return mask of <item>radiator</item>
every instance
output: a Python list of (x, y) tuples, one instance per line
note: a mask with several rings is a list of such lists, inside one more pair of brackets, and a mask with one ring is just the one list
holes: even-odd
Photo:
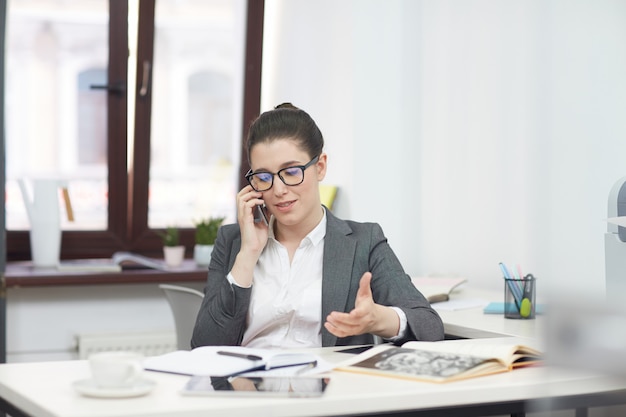
[(81, 334), (77, 336), (77, 340), (78, 354), (80, 359), (87, 359), (89, 355), (97, 352), (108, 351), (131, 351), (140, 353), (146, 356), (158, 355), (176, 350), (177, 349), (176, 336), (175, 332), (152, 332), (148, 333), (122, 333), (100, 334)]

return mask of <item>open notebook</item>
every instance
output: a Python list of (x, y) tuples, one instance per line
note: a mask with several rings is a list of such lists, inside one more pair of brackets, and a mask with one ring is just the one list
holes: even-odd
[(157, 356), (148, 357), (143, 360), (145, 370), (190, 375), (230, 376), (257, 371), (266, 371), (277, 369), (296, 367), (307, 369), (316, 365), (320, 359), (316, 355), (285, 350), (256, 349), (237, 346), (202, 346), (189, 351), (180, 350)]

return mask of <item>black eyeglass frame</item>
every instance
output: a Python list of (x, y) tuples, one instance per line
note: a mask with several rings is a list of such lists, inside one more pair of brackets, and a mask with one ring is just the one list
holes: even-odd
[[(258, 192), (262, 192), (270, 190), (273, 186), (274, 182), (274, 177), (278, 176), (283, 183), (287, 186), (296, 186), (301, 184), (304, 180), (305, 172), (307, 168), (318, 162), (320, 155), (318, 155), (310, 160), (307, 164), (303, 165), (298, 165), (286, 167), (279, 170), (275, 173), (273, 173), (266, 171), (252, 172), (251, 168), (246, 174), (245, 177), (248, 182), (253, 189)], [(258, 190), (252, 183), (251, 178), (254, 175), (263, 173), (272, 175), (271, 185), (266, 189), (262, 190)], [(299, 168), (302, 172), (302, 179), (299, 183), (295, 184), (287, 184), (281, 174), (284, 170)]]

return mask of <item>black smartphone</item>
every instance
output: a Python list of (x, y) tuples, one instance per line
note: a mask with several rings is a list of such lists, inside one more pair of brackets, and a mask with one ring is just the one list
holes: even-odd
[(257, 223), (263, 221), (267, 227), (268, 225), (269, 227), (269, 220), (267, 214), (266, 214), (264, 206), (261, 205), (257, 205), (254, 211), (254, 222)]
[(372, 348), (375, 345), (365, 345), (361, 346), (354, 347), (338, 350), (335, 351), (337, 352), (353, 354), (358, 354), (366, 351)]

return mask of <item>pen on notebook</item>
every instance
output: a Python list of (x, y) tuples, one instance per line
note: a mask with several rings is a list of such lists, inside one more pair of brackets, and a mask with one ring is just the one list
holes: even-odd
[(235, 357), (254, 361), (262, 360), (263, 358), (259, 356), (250, 354), (241, 353), (225, 351), (218, 351), (217, 354), (227, 356)]
[[(237, 376), (246, 374), (251, 372), (262, 371), (266, 371), (281, 368), (293, 367), (307, 365), (302, 368), (297, 370), (293, 375), (299, 375), (317, 366), (317, 360), (308, 360), (304, 362), (291, 363), (278, 365), (271, 365), (271, 363), (263, 364), (254, 367), (249, 369), (243, 370), (225, 376), (231, 378)], [(256, 356), (254, 355), (250, 355), (240, 354), (232, 352), (224, 352), (225, 355), (230, 356)]]

